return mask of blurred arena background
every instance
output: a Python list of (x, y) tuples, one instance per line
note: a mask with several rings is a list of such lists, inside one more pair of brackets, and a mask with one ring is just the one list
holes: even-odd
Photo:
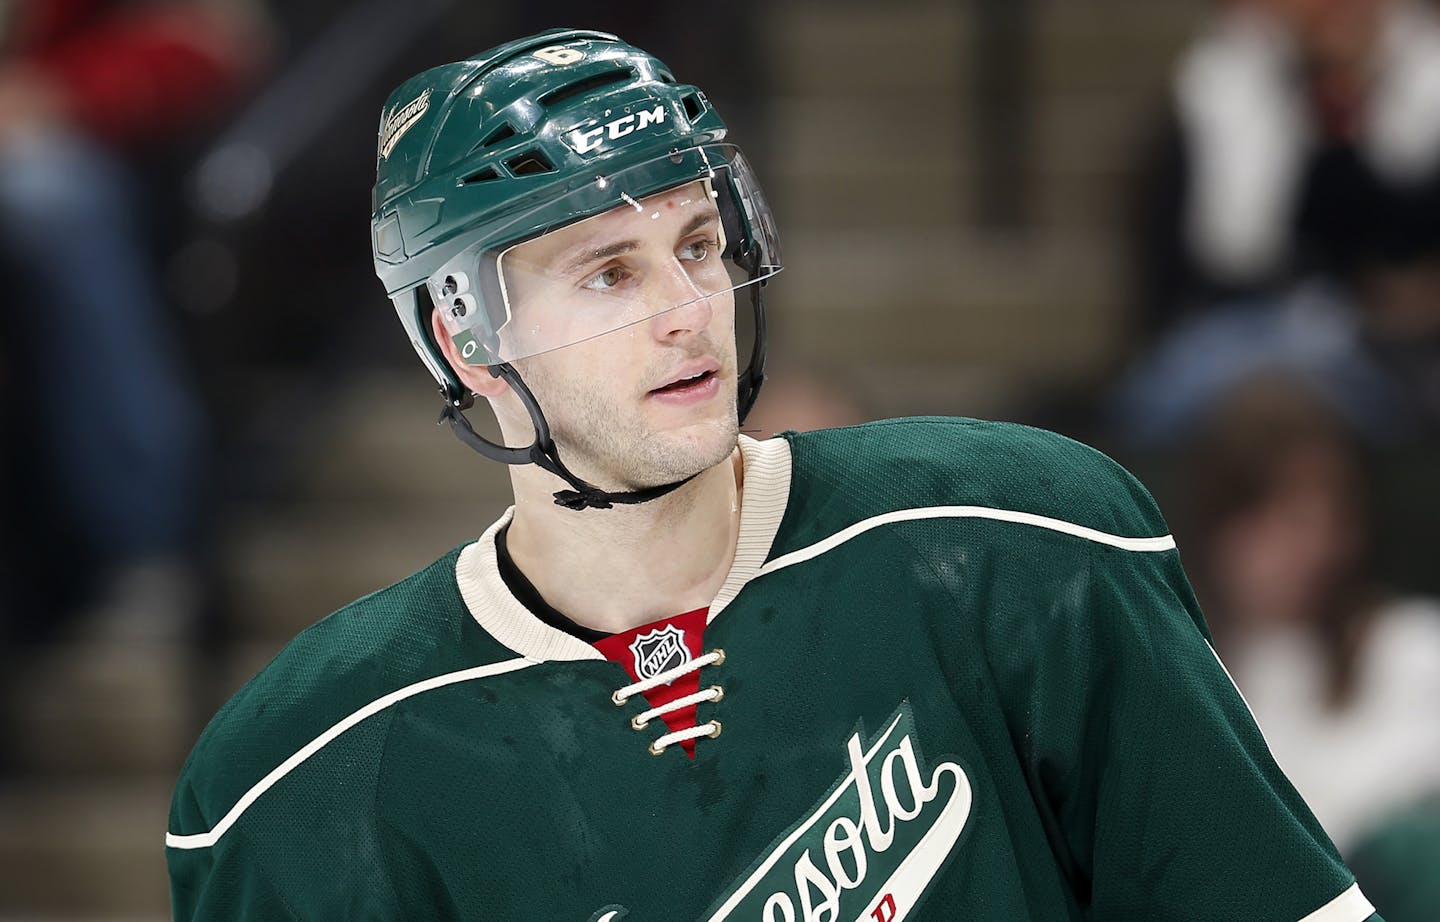
[(1224, 656), (1278, 755), (1390, 922), (1437, 918), (1440, 909), (1440, 578), (1440, 32), (1432, 3), (1397, 0), (733, 0), (720, 9), (681, 4), (495, 4), (437, 0), (134, 2), (15, 0), (0, 5), (0, 484), (0, 920), (168, 918), (163, 846), (171, 784), (203, 721), (299, 629), (477, 535), (507, 504), (508, 478), (433, 424), (439, 403), (370, 269), (368, 218), (379, 108), (390, 89), (413, 72), (552, 25), (606, 28), (654, 52), (710, 95), (755, 164), (780, 221), (787, 271), (771, 285), (771, 380), (746, 428), (755, 434), (933, 412), (1044, 425), (1103, 448), (1143, 476), (1167, 511)]

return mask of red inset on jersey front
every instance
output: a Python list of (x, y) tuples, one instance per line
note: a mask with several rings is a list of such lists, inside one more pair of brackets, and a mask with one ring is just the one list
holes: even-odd
[[(592, 644), (608, 659), (623, 666), (634, 681), (642, 681), (702, 656), (704, 631), (709, 608), (702, 608), (659, 620), (596, 641)], [(699, 690), (699, 670), (680, 677), (672, 683), (651, 689), (644, 695), (651, 707), (658, 707)], [(696, 727), (697, 706), (691, 705), (663, 715), (662, 719), (672, 732)], [(681, 743), (689, 757), (694, 758), (694, 740)]]

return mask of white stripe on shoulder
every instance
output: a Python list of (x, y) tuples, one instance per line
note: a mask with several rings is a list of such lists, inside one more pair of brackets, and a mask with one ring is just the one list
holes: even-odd
[(290, 772), (344, 732), (370, 717), (399, 702), (424, 692), (467, 681), (503, 674), (536, 665), (535, 661), (523, 657), (433, 677), (407, 686), (373, 701), (341, 720), (296, 752), (249, 789), (210, 832), (188, 835), (166, 834), (166, 846), (182, 850), (212, 847), (255, 801)]
[(1298, 922), (1363, 922), (1376, 912), (1374, 907), (1361, 891), (1357, 882), (1325, 905), (1302, 918)]
[(860, 521), (812, 545), (774, 559), (760, 569), (762, 575), (815, 558), (867, 531), (890, 523), (935, 518), (981, 518), (1029, 525), (1056, 531), (1125, 550), (1140, 552), (1155, 552), (1175, 549), (1173, 536), (1138, 538), (1117, 536), (1065, 521), (1031, 513), (977, 506), (935, 506), (892, 511)]

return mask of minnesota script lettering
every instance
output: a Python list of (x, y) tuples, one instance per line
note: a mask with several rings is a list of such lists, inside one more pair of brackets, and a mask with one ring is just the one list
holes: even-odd
[(972, 791), (968, 777), (958, 764), (942, 760), (927, 777), (914, 744), (914, 722), (908, 702), (903, 702), (885, 730), (865, 748), (858, 729), (847, 742), (849, 769), (833, 791), (765, 856), (708, 917), (708, 922), (743, 919), (761, 922), (900, 922), (914, 909), (956, 845), (972, 807)]

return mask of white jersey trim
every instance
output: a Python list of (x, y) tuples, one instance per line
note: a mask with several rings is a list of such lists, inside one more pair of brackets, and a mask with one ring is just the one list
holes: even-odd
[(537, 662), (556, 661), (603, 660), (603, 654), (586, 642), (539, 619), (512, 595), (498, 571), (496, 534), (513, 519), (514, 507), (510, 507), (480, 538), (463, 549), (456, 563), (456, 584), (471, 616), (490, 636), (520, 656)]
[(792, 465), (790, 443), (780, 436), (758, 442), (742, 434), (739, 441), (744, 463), (744, 478), (737, 545), (731, 569), (710, 607), (706, 623), (710, 624), (752, 578), (758, 575), (770, 551), (787, 507), (791, 481)]
[(1361, 922), (1377, 912), (1374, 907), (1361, 891), (1357, 881), (1333, 900), (1302, 918), (1298, 922)]
[(198, 849), (212, 847), (257, 799), (297, 767), (343, 733), (368, 718), (399, 702), (424, 692), (467, 681), (503, 674), (537, 664), (524, 657), (436, 676), (407, 686), (373, 701), (341, 720), (307, 744), (249, 789), (210, 832), (188, 835), (166, 834), (166, 846), (179, 849)]
[(935, 506), (892, 511), (862, 520), (814, 544), (774, 559), (762, 567), (759, 576), (813, 559), (870, 530), (892, 523), (937, 518), (980, 518), (1029, 525), (1067, 534), (1128, 551), (1143, 552), (1160, 552), (1174, 549), (1176, 545), (1172, 535), (1140, 538), (1117, 536), (1073, 523), (1032, 513), (978, 506)]

